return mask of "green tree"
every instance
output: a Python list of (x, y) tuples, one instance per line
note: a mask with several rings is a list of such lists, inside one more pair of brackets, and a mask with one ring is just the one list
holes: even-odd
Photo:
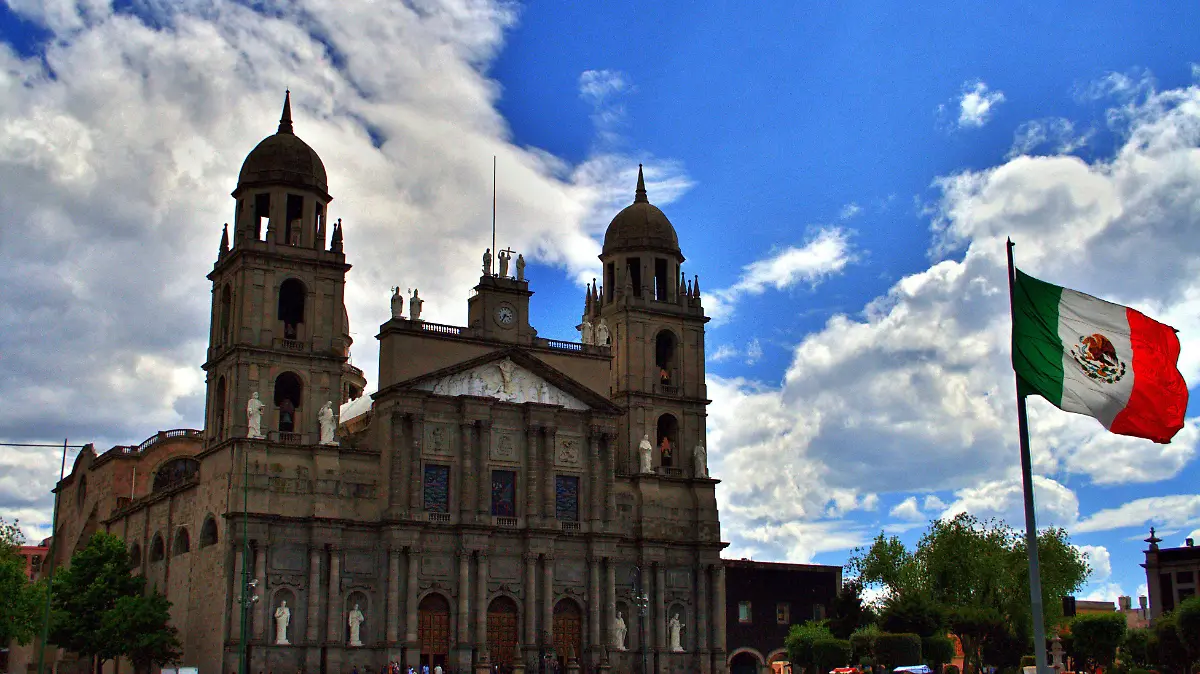
[(1151, 629), (1129, 629), (1126, 634), (1120, 648), (1123, 664), (1132, 665), (1146, 669), (1156, 666), (1157, 654), (1157, 639)]
[(842, 639), (823, 639), (816, 639), (812, 645), (814, 670), (815, 674), (822, 674), (835, 668), (850, 665), (851, 649), (849, 641)]
[(831, 605), (827, 624), (834, 636), (840, 639), (847, 639), (858, 629), (873, 622), (875, 617), (869, 608), (864, 605), (862, 598), (863, 584), (858, 578), (853, 578), (844, 583)]
[(900, 594), (894, 594), (886, 600), (881, 613), (879, 625), (883, 631), (893, 633), (912, 633), (922, 637), (928, 637), (944, 634), (946, 625), (945, 611), (926, 594), (915, 591), (908, 591)]
[(1117, 613), (1080, 614), (1071, 623), (1071, 632), (1073, 636), (1073, 646), (1076, 656), (1091, 662), (1093, 670), (1098, 667), (1108, 672), (1115, 661), (1117, 649), (1124, 640), (1127, 628), (1125, 615)]
[(1181, 602), (1174, 612), (1176, 624), (1176, 630), (1180, 641), (1187, 652), (1192, 662), (1200, 661), (1200, 597), (1194, 596)]
[(53, 588), (50, 641), (77, 654), (97, 659), (97, 666), (120, 654), (119, 643), (113, 641), (102, 629), (105, 614), (113, 609), (121, 598), (141, 596), (144, 586), (144, 579), (130, 574), (128, 554), (121, 538), (100, 531), (92, 537), (86, 547), (73, 555), (69, 565), (56, 573)]
[(885, 666), (884, 671), (888, 672), (899, 666), (911, 666), (920, 664), (922, 659), (920, 636), (910, 633), (885, 633), (879, 635), (876, 639), (875, 647), (877, 660), (880, 664)]
[(1007, 628), (1005, 621), (997, 609), (988, 607), (958, 606), (948, 612), (948, 621), (950, 629), (959, 639), (964, 655), (963, 672), (980, 672), (984, 662), (983, 650), (986, 643)]
[(9, 523), (0, 517), (0, 645), (6, 645), (12, 641), (23, 645), (28, 644), (37, 633), (40, 598), (44, 596), (37, 585), (31, 584), (28, 579), (25, 560), (17, 551), (18, 546), (23, 545), (25, 540), (16, 521)]
[(924, 662), (936, 671), (942, 666), (952, 661), (957, 653), (953, 640), (944, 636), (930, 636), (922, 638), (922, 654)]
[(795, 666), (803, 667), (810, 674), (815, 672), (815, 658), (813, 646), (816, 641), (834, 639), (833, 635), (823, 621), (806, 621), (805, 623), (791, 626), (785, 642), (790, 662)]
[(133, 664), (137, 674), (146, 674), (155, 666), (161, 666), (178, 661), (182, 653), (177, 630), (169, 624), (170, 603), (165, 596), (155, 590), (148, 595), (136, 595), (119, 597), (111, 610), (104, 612), (99, 631), (101, 636), (112, 644), (108, 652), (128, 657)]

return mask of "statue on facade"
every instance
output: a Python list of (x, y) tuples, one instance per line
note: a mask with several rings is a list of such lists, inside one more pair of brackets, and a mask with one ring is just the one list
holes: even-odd
[(365, 616), (361, 611), (358, 604), (356, 603), (353, 610), (349, 614), (348, 619), (348, 623), (350, 631), (350, 646), (362, 646), (361, 635), (361, 628), (362, 624), (365, 620)]
[(626, 651), (625, 642), (627, 632), (627, 628), (622, 612), (618, 611), (613, 626), (613, 648), (619, 651)]
[(290, 622), (291, 611), (287, 606), (286, 600), (283, 600), (274, 613), (274, 617), (276, 622), (276, 636), (275, 643), (278, 645), (290, 645), (287, 636), (287, 629)]
[(262, 412), (266, 405), (259, 398), (258, 392), (254, 392), (247, 404), (247, 412), (248, 430), (247, 437), (252, 438), (263, 438), (262, 427)]
[(701, 477), (705, 478), (709, 477), (707, 462), (707, 454), (705, 446), (703, 443), (697, 445), (694, 451), (694, 463), (695, 477)]
[(498, 252), (499, 270), (498, 277), (507, 278), (510, 258), (510, 252), (507, 250), (503, 250)]
[(675, 613), (668, 624), (670, 636), (670, 650), (673, 652), (683, 652), (684, 650), (681, 644), (681, 633), (682, 625), (679, 619), (679, 614)]
[(605, 346), (610, 343), (610, 331), (604, 319), (602, 319), (596, 327), (595, 338), (595, 345)]
[(320, 429), (320, 444), (325, 445), (333, 445), (337, 444), (334, 438), (336, 426), (331, 400), (326, 402), (318, 413), (318, 418)]
[(414, 321), (422, 320), (420, 318), (423, 308), (423, 301), (419, 296), (418, 289), (414, 288), (410, 300), (410, 319)]
[(518, 254), (518, 256), (515, 265), (516, 266), (517, 280), (520, 281), (526, 280), (525, 279), (524, 275), (526, 263), (524, 259), (522, 254)]
[(404, 297), (399, 292), (399, 286), (393, 288), (393, 294), (391, 298), (391, 317), (394, 319), (402, 318)]
[(653, 447), (648, 437), (648, 434), (645, 434), (639, 444), (640, 468), (640, 473), (649, 473), (653, 472), (652, 463), (652, 457)]
[(490, 248), (488, 248), (483, 255), (483, 276), (492, 276), (492, 256)]
[(590, 345), (595, 343), (595, 335), (594, 328), (590, 321), (584, 320), (581, 326), (581, 335), (582, 343)]

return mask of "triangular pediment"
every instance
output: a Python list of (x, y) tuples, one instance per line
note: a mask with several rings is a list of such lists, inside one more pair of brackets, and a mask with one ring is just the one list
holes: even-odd
[(453, 396), (467, 395), (493, 398), (506, 402), (518, 403), (533, 402), (562, 406), (568, 409), (586, 410), (590, 407), (574, 396), (564, 391), (537, 374), (515, 363), (509, 357), (479, 365), (463, 371), (436, 379), (431, 379), (417, 384), (414, 388), (429, 391), (436, 395)]

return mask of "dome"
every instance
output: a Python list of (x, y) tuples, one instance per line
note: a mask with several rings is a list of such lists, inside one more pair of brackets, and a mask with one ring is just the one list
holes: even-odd
[(281, 184), (318, 190), (327, 194), (327, 175), (322, 160), (311, 147), (293, 133), (289, 92), (285, 97), (284, 107), (277, 133), (264, 139), (247, 155), (239, 173), (238, 189), (261, 184)]
[(609, 225), (605, 234), (603, 250), (604, 254), (628, 250), (660, 250), (680, 254), (677, 232), (663, 211), (648, 202), (641, 165), (639, 165), (638, 180), (634, 203), (624, 209), (616, 215)]

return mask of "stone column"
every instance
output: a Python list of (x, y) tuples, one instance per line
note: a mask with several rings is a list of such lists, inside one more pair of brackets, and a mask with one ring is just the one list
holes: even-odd
[[(666, 653), (669, 649), (669, 643), (667, 637), (667, 620), (665, 600), (665, 569), (662, 563), (655, 563), (654, 598), (654, 605), (656, 633), (656, 645), (661, 653)], [(660, 670), (664, 667), (665, 663), (660, 655), (659, 664)]]
[[(235, 642), (241, 639), (241, 619), (243, 608), (241, 601), (242, 596), (244, 560), (244, 545), (238, 544), (235, 549), (232, 601), (231, 606), (233, 610), (232, 617), (230, 621), (230, 640)], [(149, 548), (144, 552), (149, 555)]]
[(402, 552), (398, 549), (394, 548), (389, 551), (389, 564), (387, 590), (387, 603), (385, 624), (386, 628), (386, 639), (389, 646), (394, 645), (399, 639), (399, 632), (400, 556)]
[[(606, 609), (604, 633), (604, 645), (611, 647), (614, 643), (613, 627), (616, 616), (616, 560), (610, 557), (606, 561)], [(633, 616), (624, 616), (627, 623), (627, 628)]]
[(539, 480), (539, 467), (538, 444), (539, 430), (532, 426), (527, 428), (526, 487), (527, 491), (526, 514), (527, 525), (533, 522), (538, 513), (537, 489)]
[(589, 494), (590, 516), (592, 531), (598, 531), (602, 513), (603, 493), (600, 488), (600, 474), (603, 470), (599, 452), (599, 431), (598, 427), (592, 427), (589, 437), (589, 455), (590, 459), (587, 463), (589, 479)]
[(460, 647), (469, 648), (470, 641), (469, 636), (470, 625), (469, 602), (470, 587), (469, 582), (469, 566), (471, 551), (461, 548), (458, 552), (459, 567), (458, 590), (458, 637), (457, 642)]
[(328, 597), (327, 641), (341, 645), (344, 641), (344, 632), (342, 624), (342, 602), (340, 592), (340, 559), (341, 549), (335, 545), (330, 552), (330, 569)]
[(616, 517), (615, 480), (616, 453), (617, 449), (614, 435), (604, 435), (606, 472), (605, 477), (605, 522), (612, 522)]
[(695, 620), (696, 648), (701, 654), (706, 653), (708, 648), (708, 634), (709, 628), (707, 604), (708, 599), (707, 578), (710, 566), (706, 564), (701, 564), (698, 569), (697, 574), (696, 593), (697, 591)]
[(487, 645), (488, 577), (488, 557), (485, 552), (480, 551), (477, 558), (476, 601), (475, 645), (481, 655), (485, 652)]
[(474, 422), (460, 422), (460, 440), (458, 468), (458, 494), (460, 509), (460, 522), (465, 523), (474, 521), (476, 489), (475, 488), (476, 472), (473, 468), (474, 440)]
[[(491, 474), (489, 465), (491, 442), (491, 420), (482, 420), (480, 423), (478, 473), (478, 495), (477, 510), (479, 522), (490, 523), (491, 507)], [(516, 501), (514, 493), (514, 502)]]
[(406, 666), (417, 666), (419, 657), (418, 628), (418, 597), (419, 553), (415, 547), (409, 547), (407, 557), (406, 582), (407, 580), (405, 638), (407, 649), (405, 662)]
[(538, 555), (534, 553), (524, 553), (523, 558), (525, 566), (525, 596), (524, 619), (525, 632), (523, 643), (527, 648), (536, 648), (538, 632), (536, 616), (537, 572)]
[(553, 589), (554, 559), (551, 555), (545, 555), (543, 565), (542, 622), (543, 632), (549, 636), (549, 645), (553, 645), (553, 615), (554, 593)]
[(320, 572), (320, 559), (323, 553), (323, 549), (312, 546), (309, 550), (309, 573), (307, 595), (306, 641), (311, 645), (317, 645), (319, 641)]
[(598, 660), (598, 648), (601, 644), (601, 606), (602, 600), (600, 592), (600, 566), (603, 558), (597, 557), (590, 557), (589, 562), (590, 581), (589, 588), (589, 646), (595, 653)]
[(424, 416), (412, 416), (411, 421), (411, 431), (410, 435), (411, 445), (410, 488), (409, 495), (410, 517), (414, 516), (423, 509), (422, 463), (421, 458), (424, 428)]
[(725, 571), (724, 566), (714, 565), (713, 570), (712, 614), (713, 634), (712, 638), (713, 650), (713, 672), (726, 672), (725, 662), (726, 648), (726, 618)]
[(557, 427), (546, 427), (545, 432), (543, 455), (545, 474), (543, 480), (543, 516), (546, 526), (557, 526), (556, 514), (555, 473), (554, 467), (557, 449)]
[[(654, 631), (651, 627), (654, 616), (652, 606), (647, 605), (647, 612), (646, 616), (641, 616), (639, 607), (635, 605), (632, 610), (638, 613), (639, 619), (639, 644), (644, 644), (648, 652), (653, 651), (656, 646), (653, 636)], [(640, 572), (640, 592), (648, 596), (651, 588), (651, 570), (644, 560)]]
[(258, 581), (253, 593), (259, 595), (260, 600), (254, 604), (254, 617), (253, 630), (251, 630), (251, 638), (266, 639), (267, 620), (266, 615), (268, 600), (266, 580), (266, 564), (267, 548), (266, 544), (261, 544), (254, 550), (255, 560), (254, 578)]
[(410, 453), (405, 450), (405, 432), (407, 424), (406, 416), (395, 412), (392, 416), (392, 434), (393, 442), (392, 447), (393, 457), (391, 483), (392, 496), (390, 506), (401, 511), (406, 509), (409, 480), (406, 479), (410, 471)]

